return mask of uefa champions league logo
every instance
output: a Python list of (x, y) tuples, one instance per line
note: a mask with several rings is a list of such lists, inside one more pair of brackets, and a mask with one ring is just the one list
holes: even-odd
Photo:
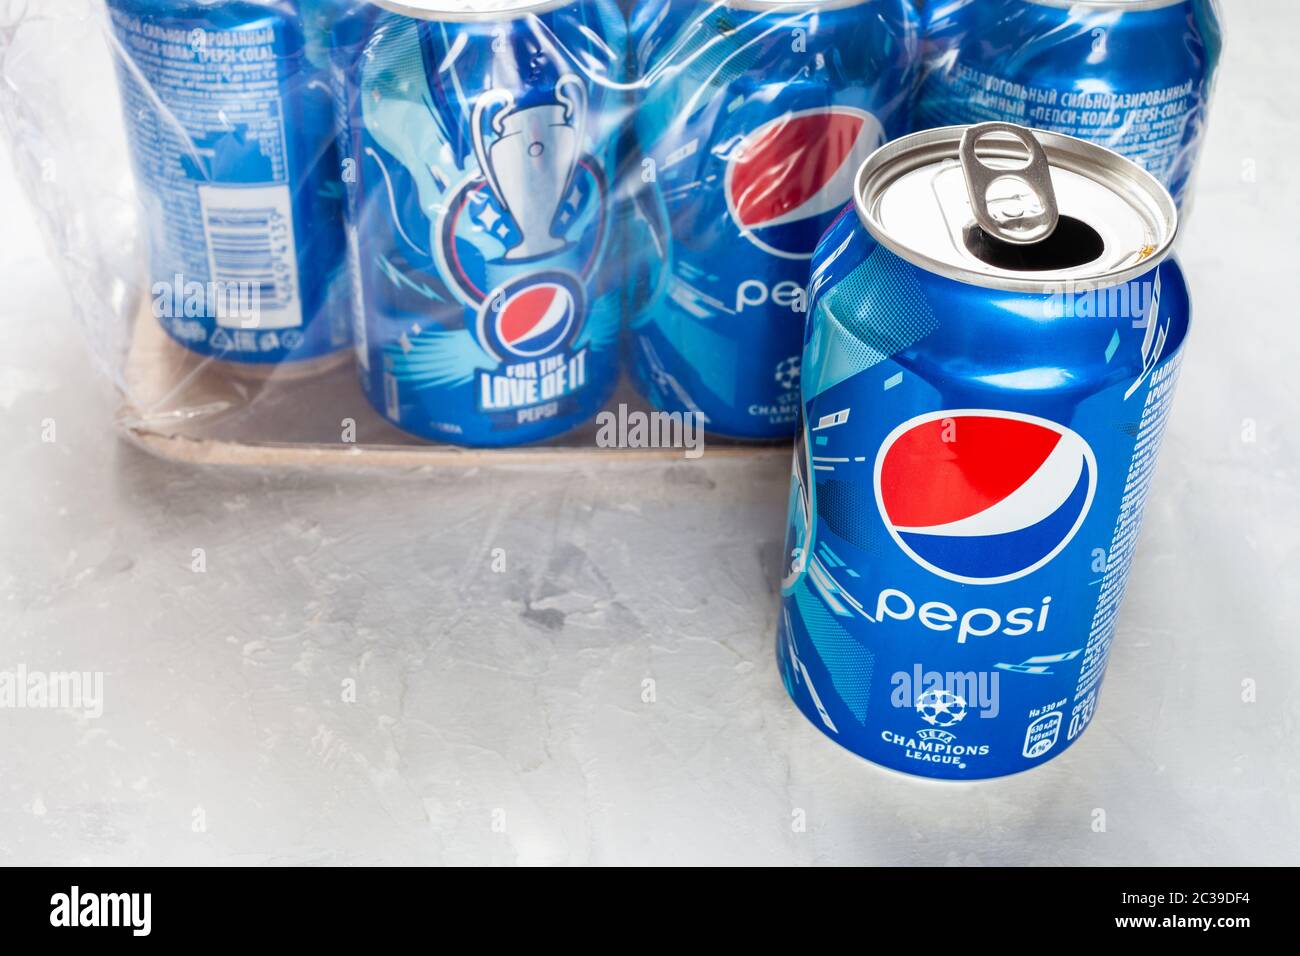
[(793, 391), (799, 387), (801, 371), (801, 355), (793, 355), (781, 361), (775, 368), (774, 378), (778, 386), (784, 391)]
[(963, 721), (968, 713), (966, 701), (960, 696), (943, 689), (933, 688), (922, 692), (918, 697), (915, 705), (917, 712), (926, 723), (939, 728), (949, 728)]

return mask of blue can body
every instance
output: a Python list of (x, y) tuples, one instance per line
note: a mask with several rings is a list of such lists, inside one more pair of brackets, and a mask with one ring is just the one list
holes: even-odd
[(633, 249), (663, 250), (655, 262), (637, 261), (629, 343), (631, 369), (638, 387), (657, 408), (702, 415), (711, 434), (740, 439), (775, 440), (792, 435), (798, 417), (798, 385), (809, 260), (820, 235), (852, 196), (852, 174), (877, 145), (906, 131), (919, 54), (919, 23), (908, 0), (796, 4), (659, 3), (646, 0), (633, 8), (632, 31), (641, 94), (635, 122), (643, 155), (637, 172), (645, 185), (640, 205), (659, 210), (634, 217)]
[(346, 348), (350, 340), (344, 271), (343, 197), (326, 60), (314, 25), (328, 13), (320, 0), (207, 4), (184, 0), (108, 0), (127, 130), (149, 241), (152, 311), (170, 337), (198, 354), (254, 367), (317, 360)]
[(891, 769), (935, 778), (974, 779), (1016, 773), (1054, 757), (1075, 741), (1092, 718), (1188, 328), (1190, 303), (1181, 273), (1173, 259), (1117, 288), (1057, 296), (986, 289), (924, 271), (877, 243), (850, 208), (830, 229), (814, 258), (814, 293), (804, 359), (804, 424), (796, 446), (778, 640), (779, 667), (790, 695), (815, 726), (851, 751)]
[(1163, 5), (1135, 4), (1127, 11), (1116, 4), (1038, 0), (929, 0), (925, 14), (925, 75), (917, 107), (917, 129), (993, 121), (1005, 121), (1071, 135), (1103, 145), (1144, 167), (1167, 187), (1180, 207), (1188, 200), (1197, 158), (1204, 137), (1210, 96), (1222, 46), (1220, 22), (1215, 0), (1171, 0)]
[(591, 419), (617, 385), (624, 278), (615, 227), (614, 179), (618, 136), (626, 105), (626, 24), (612, 0), (577, 0), (513, 18), (455, 20), (417, 19), (367, 4), (334, 29), (335, 83), (343, 121), (342, 149), (349, 172), (349, 245), (357, 292), (356, 345), (362, 387), (376, 408), (396, 425), (420, 437), (473, 446), (509, 446), (553, 438)]

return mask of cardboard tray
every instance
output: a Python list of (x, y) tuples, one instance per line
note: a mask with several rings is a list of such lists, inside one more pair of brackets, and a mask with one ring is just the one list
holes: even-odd
[[(162, 458), (189, 463), (222, 465), (420, 468), (425, 466), (470, 467), (517, 464), (582, 464), (684, 459), (684, 448), (602, 448), (596, 444), (598, 428), (594, 421), (555, 440), (511, 449), (479, 450), (423, 441), (398, 429), (376, 412), (360, 390), (350, 349), (326, 367), (305, 373), (279, 366), (269, 373), (202, 358), (177, 345), (162, 329), (145, 302), (138, 312), (125, 372), (126, 397), (116, 416), (119, 427), (133, 443)], [(748, 444), (706, 438), (703, 458), (784, 458), (790, 454), (788, 443)], [(650, 411), (624, 379), (606, 408)], [(355, 441), (344, 441), (345, 422), (354, 422)]]

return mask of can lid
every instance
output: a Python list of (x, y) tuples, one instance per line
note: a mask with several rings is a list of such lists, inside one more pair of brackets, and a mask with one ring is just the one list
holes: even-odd
[(778, 8), (815, 8), (819, 11), (833, 10), (868, 3), (872, 0), (701, 0), (701, 2), (709, 2), (711, 5), (759, 12), (772, 10)]
[(414, 18), (454, 22), (506, 20), (569, 5), (574, 0), (371, 0), (378, 5), (393, 12)]
[(1110, 10), (1119, 12), (1130, 11), (1139, 11), (1157, 9), (1185, 2), (1187, 0), (1030, 0), (1036, 4), (1061, 8), (1080, 7), (1086, 9), (1093, 9)]
[(857, 174), (855, 195), (859, 217), (874, 238), (903, 258), (931, 272), (983, 287), (1032, 292), (1056, 291), (1065, 283), (1119, 284), (1145, 274), (1169, 254), (1178, 229), (1178, 215), (1171, 195), (1155, 178), (1130, 161), (1099, 145), (1059, 134), (999, 123), (931, 129), (890, 142), (867, 159)]

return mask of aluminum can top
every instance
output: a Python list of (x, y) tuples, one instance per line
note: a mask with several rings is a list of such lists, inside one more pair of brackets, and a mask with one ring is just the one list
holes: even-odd
[(1169, 254), (1178, 231), (1178, 214), (1171, 195), (1153, 176), (1111, 150), (1073, 137), (1000, 123), (930, 129), (895, 140), (876, 151), (858, 171), (855, 193), (858, 216), (874, 238), (899, 256), (935, 274), (982, 287), (1032, 293), (1053, 293), (1068, 285), (1116, 286), (1150, 272)]
[(414, 18), (450, 22), (496, 21), (515, 19), (571, 5), (576, 0), (370, 0), (375, 4), (393, 12)]
[(872, 0), (697, 0), (698, 3), (737, 9), (761, 11), (785, 8), (798, 9), (817, 8), (823, 10), (833, 10), (872, 2)]
[(1113, 9), (1118, 12), (1135, 11), (1157, 9), (1182, 3), (1188, 0), (1029, 0), (1039, 5), (1062, 8), (1079, 7), (1090, 9)]

